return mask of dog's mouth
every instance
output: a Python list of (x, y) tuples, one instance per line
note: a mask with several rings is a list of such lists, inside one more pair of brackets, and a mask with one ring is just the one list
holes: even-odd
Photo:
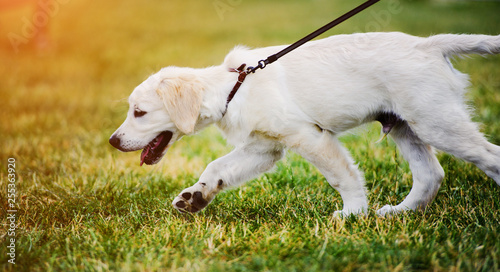
[(158, 163), (165, 153), (169, 145), (168, 145), (173, 135), (172, 131), (163, 131), (149, 143), (143, 150), (141, 154), (141, 158), (140, 165), (141, 166), (145, 163), (148, 165), (150, 165)]

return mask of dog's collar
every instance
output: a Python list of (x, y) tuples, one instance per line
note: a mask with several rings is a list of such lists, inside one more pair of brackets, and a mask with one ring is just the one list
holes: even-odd
[(236, 69), (232, 68), (229, 69), (230, 72), (234, 72), (239, 73), (239, 75), (236, 83), (227, 98), (225, 109), (222, 115), (223, 116), (226, 114), (228, 106), (231, 101), (243, 82), (248, 74), (246, 70), (245, 72), (245, 68), (246, 64), (242, 64), (241, 66)]

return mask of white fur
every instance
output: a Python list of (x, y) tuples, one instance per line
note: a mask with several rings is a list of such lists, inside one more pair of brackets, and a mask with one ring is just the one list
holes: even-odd
[[(347, 151), (341, 146), (336, 137), (339, 133), (374, 120), (381, 112), (390, 112), (404, 120), (397, 123), (390, 134), (398, 145), (405, 159), (409, 162), (414, 181), (413, 188), (405, 200), (397, 206), (385, 206), (377, 212), (381, 215), (409, 210), (423, 209), (436, 195), (444, 174), (433, 152), (433, 147), (474, 163), (500, 185), (500, 147), (487, 142), (470, 119), (463, 95), (468, 85), (468, 77), (453, 68), (449, 60), (451, 55), (472, 53), (487, 54), (500, 52), (500, 36), (446, 34), (422, 38), (399, 33), (368, 33), (348, 35), (339, 35), (308, 43), (265, 68), (249, 75), (228, 107), (227, 113), (223, 116), (227, 97), (237, 80), (238, 74), (230, 71), (243, 63), (254, 65), (260, 60), (281, 50), (284, 46), (262, 48), (251, 50), (239, 46), (229, 53), (222, 65), (201, 69), (169, 67), (163, 69), (138, 86), (130, 96), (130, 110), (126, 120), (113, 136), (121, 139), (121, 150), (129, 151), (141, 149), (162, 131), (171, 130), (174, 134), (171, 143), (186, 134), (194, 133), (213, 123), (217, 125), (235, 148), (231, 153), (210, 163), (195, 185), (183, 191), (174, 201), (175, 208), (197, 206), (195, 211), (209, 203), (219, 191), (228, 186), (235, 186), (271, 168), (283, 155), (286, 148), (294, 150), (315, 165), (325, 176), (328, 181), (342, 196), (344, 207), (337, 215), (366, 212), (368, 207), (363, 178)], [(149, 112), (143, 118), (133, 118), (134, 108)], [(192, 198), (196, 192), (201, 192), (203, 200)]]

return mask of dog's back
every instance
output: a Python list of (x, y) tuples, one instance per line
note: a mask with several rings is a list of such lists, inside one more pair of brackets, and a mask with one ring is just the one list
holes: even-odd
[[(441, 97), (453, 97), (460, 100), (468, 85), (468, 76), (455, 70), (448, 59), (451, 55), (476, 53), (481, 54), (499, 53), (500, 49), (500, 36), (443, 34), (424, 38), (397, 32), (389, 33), (360, 33), (348, 35), (337, 35), (308, 43), (261, 71), (252, 75), (246, 80), (266, 84), (250, 90), (251, 94), (247, 99), (255, 99), (257, 105), (267, 97), (275, 95), (280, 96), (291, 95), (287, 103), (297, 105), (307, 115), (318, 122), (320, 126), (335, 132), (341, 132), (373, 119), (381, 112), (395, 112), (402, 116), (412, 116), (411, 109), (425, 106), (425, 98), (433, 97), (438, 92), (446, 93)], [(225, 64), (229, 67), (237, 67), (242, 63), (252, 64), (284, 48), (286, 46), (274, 46), (250, 50), (246, 48), (238, 47), (226, 57)], [(273, 87), (281, 81), (286, 83), (287, 93), (276, 94), (284, 89)]]

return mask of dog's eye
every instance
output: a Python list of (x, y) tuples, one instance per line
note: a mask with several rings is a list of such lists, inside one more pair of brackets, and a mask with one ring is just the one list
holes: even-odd
[(144, 116), (147, 112), (139, 110), (140, 109), (136, 109), (134, 112), (134, 117), (136, 117), (136, 118)]

